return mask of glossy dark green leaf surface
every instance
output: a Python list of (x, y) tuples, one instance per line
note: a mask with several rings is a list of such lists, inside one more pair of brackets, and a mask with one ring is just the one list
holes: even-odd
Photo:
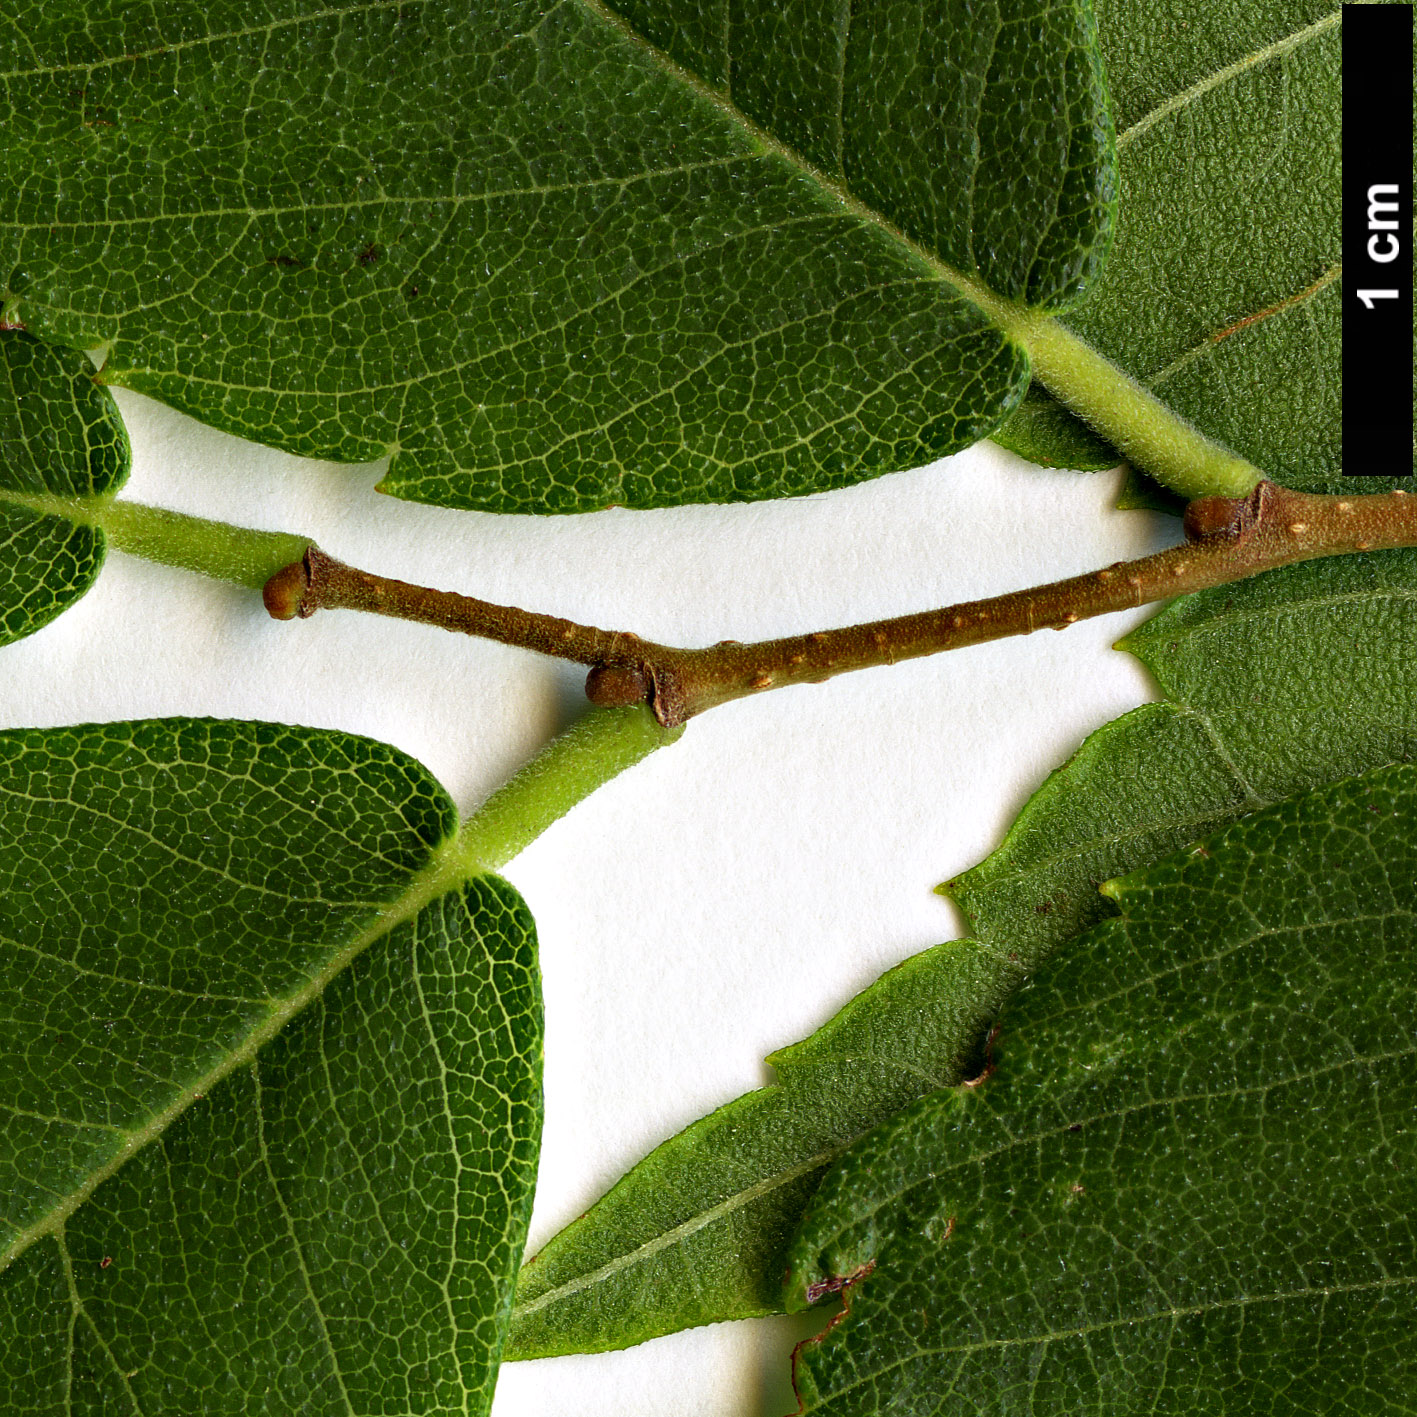
[(540, 1125), (541, 1011), (533, 923), (516, 893), (499, 878), (445, 869), (457, 817), (442, 790), (417, 763), (386, 746), (339, 733), (217, 721), (165, 720), (0, 734), (0, 1381), (12, 1411), (30, 1413), (462, 1413), (487, 1411), (530, 1206)]
[(1027, 381), (1027, 357), (949, 283), (951, 267), (1026, 306), (1065, 306), (1095, 273), (1109, 242), (1116, 182), (1110, 123), (1086, 0), (830, 6), (783, 2), (711, 14), (694, 4), (442, 0), (168, 4), (22, 2), (0, 17), (0, 281), (0, 314), (51, 340), (107, 347), (104, 379), (154, 395), (227, 430), (303, 453), (352, 461), (394, 457), (383, 489), (414, 499), (503, 510), (547, 511), (789, 496), (920, 463), (983, 436), (1007, 414)]
[(50, 348), (19, 332), (0, 328), (0, 646), (18, 639), (43, 626), (85, 593), (99, 572), (106, 548), (102, 530), (57, 513), (49, 513), (16, 503), (11, 497), (90, 497), (116, 491), (128, 474), (130, 458), (127, 436), (111, 396), (93, 382), (93, 367), (81, 353)]
[(792, 1253), (791, 1294), (798, 1304), (852, 1276), (847, 1315), (796, 1357), (802, 1414), (1397, 1412), (1409, 1410), (1417, 1363), (1417, 1184), (1417, 1039), (1417, 769), (1400, 764), (1275, 806), (1112, 886), (1122, 915), (1095, 928), (1014, 997), (993, 1040), (995, 1072), (977, 1086), (933, 1093), (859, 1143), (818, 1191)]
[(520, 1279), (509, 1352), (518, 1357), (621, 1346), (692, 1324), (776, 1311), (785, 1244), (806, 1197), (847, 1140), (944, 1078), (953, 1083), (977, 1070), (980, 1034), (1023, 976), (1111, 908), (1097, 888), (1107, 878), (1145, 864), (1227, 821), (1304, 789), (1414, 753), (1417, 740), (1417, 551), (1308, 562), (1178, 601), (1122, 642), (1150, 667), (1171, 701), (1143, 706), (1093, 734), (1029, 801), (999, 850), (950, 886), (971, 919), (976, 938), (937, 946), (887, 974), (808, 1040), (772, 1055), (779, 1085), (748, 1093), (661, 1144), (583, 1217), (548, 1243)]

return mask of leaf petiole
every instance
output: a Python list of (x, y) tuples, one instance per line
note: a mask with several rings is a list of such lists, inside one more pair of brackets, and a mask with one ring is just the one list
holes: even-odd
[(99, 528), (114, 547), (145, 559), (258, 590), (283, 564), (302, 554), (312, 539), (294, 534), (263, 531), (108, 496), (72, 497), (40, 492), (17, 492), (0, 489), (0, 501), (41, 514), (60, 516), (73, 523)]

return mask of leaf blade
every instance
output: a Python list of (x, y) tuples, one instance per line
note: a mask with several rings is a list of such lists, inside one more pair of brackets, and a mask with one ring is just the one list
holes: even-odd
[[(256, 27), (228, 3), (158, 22), (115, 10), (74, 17), (34, 3), (14, 20), (8, 107), (21, 134), (0, 208), (0, 260), (10, 271), (9, 315), (50, 339), (110, 346), (104, 375), (237, 432), (310, 454), (355, 461), (395, 454), (385, 490), (463, 505), (541, 511), (784, 495), (843, 484), (964, 446), (1001, 420), (1026, 378), (1026, 360), (972, 303), (952, 291), (941, 259), (889, 230), (892, 220), (977, 266), (1023, 300), (1069, 299), (1105, 254), (1113, 204), (1111, 139), (1088, 7), (1009, 0), (989, 13), (1006, 41), (975, 57), (973, 109), (938, 54), (948, 24), (925, 26), (925, 50), (890, 101), (916, 146), (875, 171), (870, 141), (846, 165), (885, 205), (885, 217), (837, 186), (695, 72), (692, 43), (668, 57), (614, 10), (589, 0), (537, 14), (510, 0), (493, 7), (427, 1), (406, 7), (285, 5)], [(942, 134), (986, 132), (983, 164), (949, 172), (980, 195), (979, 259), (958, 238), (958, 200), (931, 185)], [(851, 45), (894, 44), (890, 6), (858, 13)], [(1010, 102), (1029, 106), (1031, 156), (999, 114)], [(159, 258), (179, 228), (210, 260)], [(99, 278), (77, 256), (99, 240), (115, 269)], [(797, 29), (823, 38), (828, 17), (803, 6)], [(246, 165), (186, 158), (193, 137), (204, 152), (245, 155)], [(624, 6), (631, 19), (678, 18), (675, 8)], [(78, 105), (60, 78), (81, 71), (90, 80)], [(1011, 202), (1036, 214), (1033, 224), (1003, 217)], [(945, 17), (967, 39), (967, 6)], [(933, 106), (961, 121), (923, 123)], [(120, 213), (99, 232), (90, 213)]]
[[(1234, 1), (1197, 13), (1188, 7), (1105, 0), (1098, 7), (1099, 34), (1115, 102), (1123, 202), (1108, 274), (1062, 322), (1163, 399), (1177, 414), (1288, 486), (1329, 492), (1382, 490), (1391, 480), (1344, 480), (1342, 464), (1339, 193), (1341, 108), (1341, 8), (1315, 0), (1295, 7)], [(1028, 457), (1055, 465), (1106, 466), (1105, 456), (1089, 460), (1088, 429), (1057, 406), (1046, 420), (1024, 414), (1014, 431), (1006, 424), (997, 440)]]
[[(1400, 764), (1273, 807), (1115, 884), (1124, 914), (1095, 928), (1004, 1013), (998, 1074), (977, 1093), (935, 1093), (871, 1135), (820, 1191), (794, 1253), (794, 1294), (824, 1275), (875, 1264), (855, 1285), (848, 1316), (799, 1354), (801, 1411), (872, 1412), (949, 1393), (981, 1410), (1003, 1391), (1018, 1410), (1184, 1411), (1342, 1404), (1356, 1383), (1396, 1400), (1411, 1359), (1384, 1368), (1413, 1324), (1405, 1294), (1417, 1280), (1417, 1252), (1409, 1212), (1413, 1043), (1402, 1004), (1413, 997), (1413, 863), (1417, 770)], [(1365, 1350), (1364, 1319), (1379, 1318), (1376, 1357)], [(920, 1315), (900, 1312), (906, 1291)], [(967, 1275), (968, 1302), (953, 1293)]]
[(582, 1218), (562, 1231), (522, 1268), (506, 1355), (512, 1360), (625, 1347), (658, 1335), (718, 1319), (753, 1317), (779, 1311), (783, 1253), (798, 1214), (849, 1138), (920, 1094), (935, 1079), (957, 1078), (989, 1016), (996, 962), (969, 941), (954, 941), (914, 957), (891, 970), (808, 1039), (770, 1055), (779, 1082), (736, 1100), (685, 1129), (641, 1161)]
[[(0, 1301), (7, 1313), (0, 1365), (38, 1403), (44, 1373), (60, 1373), (72, 1400), (93, 1410), (335, 1410), (486, 1411), (529, 1212), (540, 1126), (541, 1017), (533, 922), (509, 884), (446, 861), (456, 817), (441, 787), (395, 750), (344, 734), (189, 720), (3, 734), (7, 863), (29, 864), (41, 890), (0, 889), (7, 1034), (23, 1047), (0, 1056), (8, 1097), (53, 1126), (102, 1130), (109, 1146), (71, 1154), (16, 1133), (10, 1104), (3, 1164), (7, 1252)], [(67, 860), (68, 913), (44, 859)], [(164, 854), (176, 863), (172, 882), (152, 868)], [(158, 931), (146, 952), (131, 946), (147, 927)]]
[(1417, 753), (1414, 591), (1417, 560), (1410, 551), (1318, 561), (1179, 599), (1119, 642), (1144, 662), (1171, 702), (1144, 706), (1098, 731), (1033, 795), (996, 853), (942, 888), (962, 907), (979, 939), (1041, 962), (1070, 935), (1098, 921), (1110, 908), (1095, 890), (1100, 883), (1214, 829), (1239, 813), (1258, 809), (1308, 786)]
[(99, 574), (106, 548), (102, 529), (63, 515), (26, 506), (22, 498), (36, 494), (43, 498), (105, 497), (120, 488), (130, 468), (130, 452), (125, 428), (110, 395), (93, 383), (93, 367), (82, 354), (49, 348), (19, 332), (0, 328), (0, 647), (40, 629), (85, 593)]

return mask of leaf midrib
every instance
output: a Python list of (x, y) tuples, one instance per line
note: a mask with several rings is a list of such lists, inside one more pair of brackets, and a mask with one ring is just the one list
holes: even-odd
[(297, 1015), (320, 998), (331, 983), (361, 954), (389, 932), (412, 919), (431, 901), (489, 871), (481, 862), (469, 860), (460, 838), (462, 829), (455, 829), (431, 854), (427, 864), (411, 877), (401, 894), (378, 910), (374, 918), (292, 994), (272, 1000), (265, 1018), (217, 1064), (182, 1088), (171, 1101), (140, 1127), (120, 1129), (130, 1140), (112, 1159), (94, 1171), (36, 1221), (22, 1229), (0, 1254), (0, 1274), (40, 1238), (61, 1232), (65, 1223), (99, 1188), (144, 1147), (161, 1137), (179, 1116), (239, 1068), (247, 1064)]
[[(630, 23), (599, 0), (571, 0), (584, 13), (625, 40), (662, 73), (684, 87), (726, 119), (763, 152), (778, 157), (819, 188), (823, 196), (884, 232), (904, 251), (924, 266), (935, 279), (956, 287), (981, 306), (1020, 343), (1025, 342), (1011, 325), (1028, 312), (1027, 308), (993, 292), (906, 235), (897, 225), (856, 196), (845, 184), (835, 180), (770, 131), (757, 124), (719, 90), (695, 75), (641, 35)], [(426, 0), (377, 0), (365, 5), (327, 8), (314, 17), (329, 17), (426, 3)], [(242, 32), (230, 32), (230, 37), (268, 31), (277, 25), (293, 24), (312, 17), (306, 16)], [(219, 41), (225, 34), (184, 42), (188, 48)], [(50, 72), (46, 70), (0, 74), (0, 78)], [(74, 65), (77, 71), (86, 72), (100, 64)], [(144, 52), (154, 54), (176, 49), (175, 45)], [(124, 62), (116, 57), (100, 63)]]
[[(967, 275), (909, 236), (897, 224), (859, 198), (847, 184), (821, 170), (790, 145), (748, 117), (724, 93), (669, 57), (602, 0), (573, 0), (582, 15), (641, 55), (649, 67), (685, 90), (741, 136), (752, 156), (774, 158), (795, 173), (818, 197), (822, 213), (846, 215), (879, 232), (910, 267), (971, 301), (1032, 364), (1034, 376), (1097, 426), (1098, 431), (1165, 482), (1182, 490), (1200, 478), (1206, 491), (1247, 492), (1262, 474), (1192, 427), (1154, 397), (1138, 409), (1140, 386), (1060, 321), (1054, 313), (1033, 309), (996, 293), (974, 276)], [(360, 6), (330, 7), (318, 14), (333, 16), (387, 8), (397, 0)], [(181, 375), (190, 382), (232, 387), (222, 381)], [(400, 449), (388, 448), (398, 462)], [(111, 382), (124, 382), (121, 372)]]
[(522, 1303), (513, 1303), (512, 1321), (524, 1318), (558, 1300), (569, 1297), (650, 1259), (662, 1250), (692, 1235), (784, 1185), (836, 1159), (856, 1138), (852, 1137), (762, 1179), (751, 1186), (731, 1194), (713, 1206), (698, 1212), (672, 1228), (661, 1232), (634, 1249), (616, 1256), (596, 1269), (579, 1275)]
[(631, 23), (600, 0), (571, 0), (578, 8), (615, 32), (645, 56), (651, 64), (706, 103), (765, 152), (781, 159), (820, 189), (823, 195), (860, 219), (878, 228), (941, 282), (955, 286), (997, 320), (1020, 343), (1024, 343), (1008, 323), (1032, 313), (1027, 307), (1005, 298), (959, 270), (909, 236), (885, 215), (859, 198), (847, 184), (832, 177), (775, 134), (760, 125), (715, 87), (684, 67), (637, 31)]

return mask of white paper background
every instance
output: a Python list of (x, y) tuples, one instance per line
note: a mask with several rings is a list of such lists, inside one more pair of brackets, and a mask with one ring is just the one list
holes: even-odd
[[(539, 921), (547, 1007), (546, 1130), (531, 1246), (550, 1238), (658, 1141), (766, 1077), (763, 1055), (806, 1034), (886, 967), (960, 930), (953, 909), (931, 888), (986, 855), (1030, 792), (1095, 727), (1153, 694), (1144, 671), (1109, 646), (1146, 611), (761, 696), (695, 720), (681, 741), (610, 784), (554, 827), (507, 869)], [(540, 519), (439, 511), (373, 495), (379, 469), (316, 464), (229, 438), (136, 395), (118, 394), (135, 446), (131, 498), (256, 526), (308, 533), (334, 555), (369, 569), (682, 644), (758, 639), (895, 614), (1021, 587), (1152, 551), (1177, 535), (1173, 521), (1111, 510), (1119, 477), (1040, 471), (987, 443), (947, 462), (829, 495), (772, 504)], [(114, 554), (92, 593), (43, 632), (0, 653), (0, 727), (174, 714), (265, 718), (355, 731), (388, 740), (422, 759), (468, 810), (580, 710), (583, 670), (425, 628), (340, 612), (282, 625), (269, 620), (253, 594)], [(713, 1326), (613, 1354), (511, 1365), (503, 1370), (493, 1417), (664, 1417), (778, 1417), (792, 1409), (787, 1353), (814, 1323), (787, 1319)]]

